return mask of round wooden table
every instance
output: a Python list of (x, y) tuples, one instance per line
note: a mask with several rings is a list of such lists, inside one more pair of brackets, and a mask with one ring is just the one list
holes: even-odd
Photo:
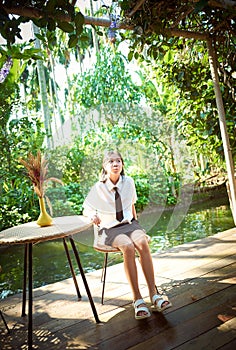
[(22, 306), (22, 316), (26, 315), (25, 311), (26, 303), (26, 291), (27, 277), (28, 279), (28, 349), (31, 350), (33, 342), (33, 269), (32, 265), (33, 249), (33, 244), (62, 238), (75, 286), (79, 300), (81, 299), (81, 295), (79, 289), (77, 281), (72, 264), (67, 243), (67, 239), (69, 240), (83, 281), (90, 303), (96, 322), (100, 322), (90, 291), (83, 269), (80, 259), (78, 251), (74, 242), (73, 235), (85, 230), (92, 225), (91, 220), (83, 216), (66, 216), (54, 218), (51, 226), (42, 227), (38, 226), (36, 222), (30, 222), (4, 230), (0, 232), (0, 245), (8, 245), (25, 244), (24, 263), (23, 297)]

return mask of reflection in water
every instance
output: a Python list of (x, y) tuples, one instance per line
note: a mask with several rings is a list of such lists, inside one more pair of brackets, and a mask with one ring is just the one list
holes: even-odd
[(171, 213), (164, 213), (161, 218), (161, 219), (153, 229), (151, 229), (149, 233), (152, 237), (151, 246), (152, 252), (163, 251), (175, 246), (198, 239), (204, 238), (206, 237), (228, 229), (234, 227), (232, 215), (228, 205), (219, 205), (221, 206), (212, 207), (205, 209), (197, 209), (192, 207), (178, 228), (171, 232), (168, 232), (167, 227)]
[[(168, 211), (163, 212), (155, 225), (147, 233), (152, 237), (150, 245), (152, 253), (163, 251), (175, 246), (198, 239), (206, 237), (228, 229), (234, 227), (232, 215), (227, 200), (223, 201), (221, 197), (220, 202), (214, 201), (191, 207), (181, 223), (174, 231), (168, 232), (168, 225), (172, 212)], [(71, 277), (70, 270), (63, 246), (62, 240), (41, 243), (33, 246), (33, 250), (34, 288)], [(22, 291), (23, 257), (24, 250), (23, 246), (8, 247), (0, 248), (0, 264), (3, 270), (0, 276), (0, 298)], [(81, 259), (85, 272), (93, 271), (102, 267), (104, 255), (96, 251), (92, 248), (93, 236), (93, 230), (91, 229), (75, 237), (81, 254)], [(112, 254), (113, 259), (112, 263), (122, 262), (122, 258), (120, 254)], [(144, 227), (149, 227), (144, 224), (150, 217), (146, 216), (146, 218), (142, 218)], [(74, 266), (76, 266), (72, 253), (71, 255)], [(75, 268), (76, 273), (80, 272)]]

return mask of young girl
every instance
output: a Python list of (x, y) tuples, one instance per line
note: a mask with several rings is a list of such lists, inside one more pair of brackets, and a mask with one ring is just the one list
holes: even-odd
[(152, 311), (156, 311), (161, 312), (172, 306), (169, 300), (158, 293), (155, 283), (152, 259), (147, 238), (145, 232), (139, 224), (137, 220), (137, 216), (135, 208), (135, 203), (137, 199), (136, 191), (134, 182), (132, 178), (124, 175), (124, 163), (121, 154), (116, 151), (108, 151), (104, 158), (101, 179), (93, 186), (85, 200), (84, 205), (84, 216), (90, 216), (93, 223), (98, 226), (98, 234), (105, 236), (105, 244), (111, 246), (118, 248), (123, 254), (125, 272), (133, 294), (133, 304), (135, 311), (135, 319), (143, 319), (149, 317), (151, 314), (141, 295), (138, 283), (137, 269), (135, 255), (135, 251), (138, 251), (142, 268), (147, 284), (152, 305)]

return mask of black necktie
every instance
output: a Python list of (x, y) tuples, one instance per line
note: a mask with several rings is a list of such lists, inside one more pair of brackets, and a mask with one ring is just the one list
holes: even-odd
[(122, 221), (124, 217), (123, 215), (123, 211), (122, 206), (121, 199), (120, 195), (117, 190), (117, 187), (114, 187), (115, 193), (115, 199), (116, 215), (116, 219), (121, 222)]

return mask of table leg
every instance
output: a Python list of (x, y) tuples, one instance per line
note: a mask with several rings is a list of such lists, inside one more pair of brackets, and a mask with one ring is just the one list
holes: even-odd
[(28, 243), (30, 244), (25, 244), (24, 259), (24, 270), (23, 287), (23, 291), (22, 312), (22, 316), (26, 316), (26, 311), (25, 313), (26, 305), (26, 295), (27, 273), (27, 268), (28, 270), (28, 350), (32, 350), (32, 346), (33, 326), (33, 315), (32, 317), (33, 309), (33, 291), (32, 293), (33, 287), (33, 274), (32, 269), (33, 271), (32, 264), (32, 249), (33, 243)]
[(10, 333), (10, 330), (4, 317), (1, 310), (0, 311), (0, 315), (4, 324), (6, 328), (8, 333)]
[(102, 322), (99, 320), (97, 312), (92, 298), (88, 284), (81, 264), (77, 248), (76, 247), (74, 241), (72, 237), (70, 237), (70, 242), (76, 259), (78, 267), (79, 267), (80, 273), (83, 280), (84, 285), (87, 293), (94, 316), (97, 323), (98, 323)]
[(28, 245), (28, 295), (29, 293), (28, 298), (28, 350), (32, 350), (32, 345), (33, 327), (33, 315), (32, 317), (33, 309), (33, 277), (32, 258), (32, 250), (33, 245), (34, 244), (30, 243)]
[(23, 283), (23, 287), (22, 304), (22, 312), (21, 316), (23, 317), (26, 316), (26, 311), (25, 313), (26, 307), (26, 292), (27, 274), (27, 270), (28, 252), (28, 244), (25, 244), (24, 255), (24, 270)]
[(63, 238), (63, 242), (65, 251), (66, 253), (70, 268), (72, 276), (75, 286), (78, 298), (78, 300), (81, 300), (81, 296), (76, 277), (73, 267), (69, 252), (67, 243), (65, 239), (66, 238)]

